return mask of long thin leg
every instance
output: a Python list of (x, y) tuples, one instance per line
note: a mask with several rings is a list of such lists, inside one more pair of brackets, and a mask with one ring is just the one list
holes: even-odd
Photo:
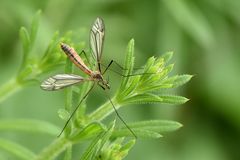
[(137, 137), (135, 133), (133, 131), (127, 124), (123, 119), (118, 112), (111, 99), (107, 93), (105, 92), (104, 92), (108, 98), (110, 102), (111, 103), (114, 110), (117, 116), (122, 122), (126, 127), (133, 135), (137, 140)]
[[(155, 73), (142, 73), (136, 74), (124, 75), (120, 73), (119, 72), (112, 69), (110, 67), (113, 63), (114, 62), (117, 64), (115, 61), (111, 60), (109, 64), (107, 65), (108, 66), (102, 65), (106, 67), (106, 68), (102, 74), (103, 76), (107, 70), (110, 70), (115, 73), (121, 75), (119, 76), (127, 77), (141, 75), (146, 75), (157, 74)], [(123, 68), (119, 65), (118, 63), (119, 67)]]
[(83, 50), (82, 50), (79, 55), (80, 56), (81, 56), (81, 54), (85, 54), (84, 55), (89, 65), (91, 65), (89, 60), (86, 55), (86, 52)]
[(107, 67), (105, 69), (103, 73), (101, 74), (104, 75), (106, 71), (107, 71), (114, 61), (112, 60), (111, 60)]
[(101, 70), (101, 63), (99, 62), (97, 62), (98, 66), (98, 69), (100, 73), (102, 73)]
[(123, 77), (128, 77), (142, 75), (148, 75), (157, 74), (155, 73), (140, 73), (134, 74), (124, 75), (117, 71), (111, 69), (110, 67), (112, 63), (111, 62), (113, 61), (111, 61), (104, 71), (103, 74), (104, 76), (104, 73), (108, 70), (109, 70)]
[[(111, 60), (109, 64), (107, 66), (103, 64), (100, 64), (106, 68), (103, 73), (104, 74), (112, 64), (114, 64), (120, 68), (122, 70), (127, 70), (127, 69), (122, 67), (120, 64), (113, 60)], [(137, 70), (142, 69), (144, 68), (134, 68), (134, 70)], [(111, 70), (111, 69), (110, 68), (110, 70)]]
[[(116, 65), (117, 66), (123, 70), (127, 70), (127, 69), (122, 67), (120, 64), (113, 60), (110, 61), (113, 61), (114, 65), (115, 63)], [(134, 70), (137, 70), (142, 69), (144, 68), (134, 68)]]
[(95, 86), (95, 82), (92, 86), (83, 97), (77, 106), (74, 110), (71, 115), (66, 122), (62, 130), (58, 136), (56, 137), (60, 137), (63, 132), (72, 118), (80, 106), (80, 105), (90, 92), (94, 87)]

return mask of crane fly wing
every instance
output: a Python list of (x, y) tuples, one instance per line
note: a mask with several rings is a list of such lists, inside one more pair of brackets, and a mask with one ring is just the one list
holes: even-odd
[(42, 82), (41, 87), (44, 90), (52, 91), (62, 89), (69, 86), (79, 83), (84, 81), (84, 78), (80, 76), (71, 74), (57, 74), (57, 75), (50, 77), (44, 81)]
[(93, 57), (98, 61), (96, 62), (100, 62), (102, 53), (104, 38), (105, 32), (105, 28), (103, 20), (101, 18), (97, 18), (94, 23), (91, 29), (90, 34), (90, 46), (92, 53)]

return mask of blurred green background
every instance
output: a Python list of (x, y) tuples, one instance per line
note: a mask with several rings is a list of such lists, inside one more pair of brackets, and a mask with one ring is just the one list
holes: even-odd
[[(103, 59), (106, 63), (112, 59), (122, 64), (127, 43), (131, 38), (135, 38), (135, 45), (136, 67), (144, 64), (147, 58), (154, 55), (159, 56), (167, 51), (174, 51), (175, 73), (180, 74), (186, 73), (195, 75), (193, 79), (186, 85), (174, 92), (190, 98), (189, 102), (180, 106), (158, 105), (135, 105), (131, 107), (127, 107), (120, 111), (126, 122), (150, 119), (166, 119), (179, 121), (185, 126), (178, 131), (171, 133), (158, 140), (138, 140), (136, 145), (126, 159), (149, 160), (239, 160), (240, 156), (239, 148), (240, 142), (240, 87), (238, 83), (240, 79), (240, 16), (239, 12), (240, 6), (240, 0), (158, 0), (145, 1), (133, 0), (94, 0), (90, 1), (67, 0), (45, 0), (39, 1), (23, 0), (17, 1), (1, 0), (0, 11), (0, 83), (3, 84), (16, 74), (21, 61), (21, 48), (18, 31), (21, 26), (29, 27), (33, 16), (38, 9), (42, 9), (42, 14), (35, 54), (39, 54), (45, 49), (56, 29), (63, 33), (69, 30), (77, 31), (82, 30), (81, 39), (88, 41), (88, 32), (95, 18), (99, 16), (105, 20), (106, 34)], [(22, 89), (0, 104), (0, 119), (21, 118), (31, 118), (45, 120), (62, 126), (63, 122), (58, 117), (56, 113), (59, 108), (63, 107), (63, 92), (44, 92), (37, 86)], [(48, 137), (37, 134), (23, 134), (22, 133), (0, 133), (1, 137), (10, 138), (38, 152), (56, 137)], [(105, 101), (97, 89), (89, 99), (99, 97), (92, 106), (96, 106)], [(117, 82), (120, 77), (112, 74), (109, 81), (112, 81), (113, 91), (117, 89)], [(13, 159), (6, 152), (0, 151), (0, 159)], [(75, 148), (74, 152), (78, 152), (82, 148)], [(62, 68), (58, 73), (64, 72)]]

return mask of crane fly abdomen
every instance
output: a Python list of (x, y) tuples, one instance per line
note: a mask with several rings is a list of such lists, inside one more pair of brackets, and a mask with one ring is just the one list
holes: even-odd
[(66, 44), (62, 43), (61, 44), (61, 48), (64, 52), (70, 59), (73, 63), (85, 73), (91, 76), (92, 72), (85, 64), (81, 58), (74, 49)]

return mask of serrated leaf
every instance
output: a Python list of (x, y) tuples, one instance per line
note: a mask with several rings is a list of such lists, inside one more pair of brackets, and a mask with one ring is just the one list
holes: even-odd
[(127, 124), (130, 125), (128, 126), (134, 129), (146, 130), (150, 130), (155, 131), (159, 133), (167, 132), (171, 132), (176, 130), (182, 127), (182, 124), (178, 123), (180, 122), (165, 120), (151, 120), (147, 121), (143, 121), (132, 123)]
[(129, 151), (135, 144), (136, 140), (134, 139), (132, 140), (130, 140), (121, 147), (120, 151), (125, 153), (128, 152), (129, 152)]
[(137, 103), (138, 104), (153, 103), (157, 103), (162, 102), (162, 98), (159, 97), (159, 96), (149, 93), (142, 93), (144, 94), (139, 94), (135, 96), (128, 98), (124, 100), (124, 105), (125, 103), (128, 104), (132, 103), (135, 104)]
[(177, 75), (166, 79), (161, 82), (164, 83), (172, 84), (172, 88), (175, 88), (183, 85), (189, 81), (190, 81), (193, 76), (192, 75), (188, 75), (187, 74), (183, 75)]
[(61, 119), (66, 121), (67, 120), (69, 119), (70, 115), (70, 114), (67, 110), (63, 109), (59, 109), (58, 111), (58, 115)]
[(10, 141), (9, 141), (5, 139), (0, 138), (0, 147), (1, 149), (6, 151), (14, 155), (19, 159), (26, 160), (35, 159), (36, 155), (28, 149), (14, 142)]
[(161, 73), (162, 75), (161, 74), (161, 79), (163, 79), (171, 72), (174, 67), (174, 64), (169, 64), (171, 65), (166, 66)]
[[(129, 123), (128, 125), (138, 137), (145, 138), (157, 138), (162, 137), (161, 134), (161, 133), (170, 132), (174, 131), (178, 129), (183, 126), (179, 123), (174, 121), (160, 120), (151, 120), (147, 121), (144, 121), (132, 123)], [(116, 129), (113, 133), (113, 137), (117, 137), (132, 136), (129, 131), (125, 126), (123, 126), (121, 127)]]
[(89, 146), (85, 151), (80, 159), (81, 160), (89, 160), (91, 157), (94, 151), (98, 149), (101, 142), (101, 138), (104, 136), (105, 132), (104, 132), (102, 133), (101, 133), (93, 140)]
[(43, 133), (56, 136), (59, 132), (60, 131), (59, 127), (56, 126), (50, 123), (44, 121), (28, 119), (14, 119), (12, 120), (1, 120), (0, 123), (0, 130), (5, 131), (9, 130), (18, 131), (30, 132)]
[(140, 88), (140, 90), (138, 91), (145, 92), (149, 92), (162, 89), (171, 88), (172, 88), (173, 85), (171, 84), (162, 84), (158, 85), (151, 85)]
[(173, 54), (172, 50), (171, 52), (167, 52), (161, 56), (164, 60), (165, 64), (167, 64), (171, 59), (173, 55)]
[(37, 12), (34, 17), (32, 21), (31, 28), (30, 41), (31, 39), (31, 46), (33, 46), (33, 44), (35, 41), (39, 25), (39, 21), (41, 13), (41, 10), (37, 11)]
[(90, 124), (85, 127), (80, 131), (72, 135), (71, 135), (70, 139), (75, 143), (76, 143), (83, 140), (88, 139), (96, 135), (105, 130), (105, 126), (103, 124), (96, 122), (94, 122)]
[(103, 138), (102, 139), (101, 147), (103, 147), (103, 146), (109, 139), (115, 127), (116, 120), (112, 121), (114, 122), (111, 122), (110, 126), (109, 126), (107, 131)]
[(21, 27), (19, 33), (23, 48), (23, 52), (24, 56), (23, 57), (23, 61), (25, 62), (27, 57), (29, 53), (30, 47), (30, 39), (29, 34), (25, 27)]
[[(46, 49), (43, 57), (41, 63), (42, 61), (42, 64), (46, 63), (46, 61), (50, 60), (51, 58), (48, 57), (54, 57), (52, 58), (53, 60), (55, 58), (53, 54), (54, 50), (55, 50), (57, 45), (59, 42), (59, 33), (60, 32), (56, 31), (53, 36), (49, 44), (48, 45), (47, 49)], [(59, 55), (61, 55), (60, 53)]]
[(88, 160), (96, 156), (103, 146), (105, 144), (112, 134), (115, 124), (115, 121), (114, 121), (108, 130), (108, 131), (100, 133), (92, 142), (87, 149), (83, 154), (83, 155), (80, 160)]
[(183, 104), (189, 100), (189, 99), (186, 98), (181, 96), (171, 95), (161, 95), (158, 97), (162, 98), (162, 103), (173, 104)]
[[(123, 75), (131, 75), (133, 70), (134, 62), (134, 39), (131, 39), (128, 44), (126, 53), (125, 60), (123, 68), (127, 69), (123, 71)], [(121, 86), (120, 88), (124, 88), (126, 85), (128, 81), (129, 77), (123, 77), (122, 81)]]
[[(139, 138), (152, 138), (154, 139), (162, 137), (163, 136), (159, 133), (154, 131), (148, 130), (135, 129), (131, 128), (136, 136)], [(115, 130), (112, 134), (112, 138), (125, 137), (133, 137), (132, 133), (127, 129), (119, 129)]]
[(144, 73), (148, 72), (150, 68), (154, 65), (156, 58), (154, 57), (150, 57), (147, 61), (147, 62), (144, 67)]
[(134, 145), (136, 140), (135, 139), (131, 140), (132, 139), (128, 140), (125, 144), (123, 144), (124, 140), (124, 138), (118, 138), (107, 142), (101, 150), (100, 154), (97, 155), (96, 160), (111, 160), (115, 159), (117, 160), (121, 160), (127, 155), (129, 151)]
[(121, 99), (125, 97), (127, 95), (128, 95), (135, 90), (139, 83), (140, 77), (141, 76), (134, 76), (136, 77), (132, 77), (131, 81), (127, 87), (126, 87), (124, 91), (121, 91), (117, 98), (118, 98), (119, 101), (119, 98), (121, 102)]
[[(151, 70), (152, 65), (153, 66), (155, 62), (155, 58), (154, 57), (150, 57), (147, 61), (146, 65), (144, 67), (144, 73), (152, 73)], [(148, 74), (144, 74), (141, 76), (140, 83), (142, 84), (148, 79), (150, 78)]]

